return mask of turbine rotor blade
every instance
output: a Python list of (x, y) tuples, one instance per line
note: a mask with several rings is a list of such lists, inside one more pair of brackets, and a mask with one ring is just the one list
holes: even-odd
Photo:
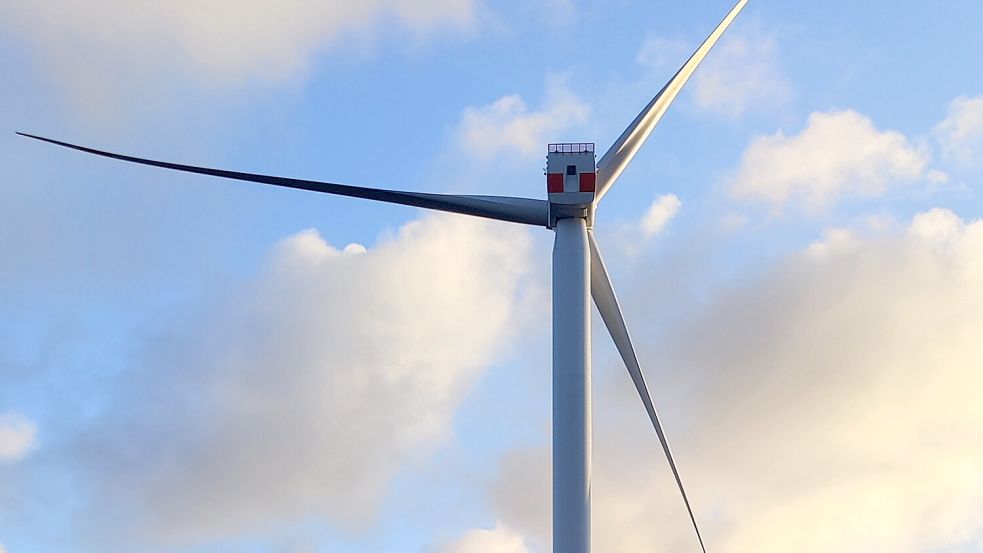
[(594, 204), (598, 204), (646, 140), (665, 112), (701, 62), (746, 4), (748, 0), (739, 0), (724, 19), (673, 77), (645, 107), (601, 158), (597, 165), (596, 175), (596, 188)]
[(108, 158), (145, 165), (186, 172), (337, 195), (367, 199), (428, 209), (451, 212), (517, 223), (548, 227), (548, 201), (534, 199), (492, 196), (437, 194), (380, 189), (324, 182), (239, 172), (186, 165), (128, 156), (95, 149), (29, 134), (19, 132), (15, 134), (52, 144)]
[(588, 234), (591, 257), (591, 293), (595, 304), (622, 358), (651, 421), (667, 459), (702, 549), (706, 553), (706, 549), (704, 543), (665, 434), (643, 376), (617, 299), (593, 233), (589, 230)]

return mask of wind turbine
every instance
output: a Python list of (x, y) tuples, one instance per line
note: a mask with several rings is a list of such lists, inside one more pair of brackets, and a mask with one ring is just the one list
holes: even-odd
[(206, 168), (133, 157), (90, 148), (25, 133), (16, 133), (30, 138), (113, 159), (193, 173), (438, 210), (548, 228), (556, 231), (553, 253), (552, 342), (553, 549), (555, 553), (590, 553), (591, 461), (591, 383), (590, 300), (591, 296), (624, 362), (662, 446), (702, 550), (706, 553), (705, 545), (663, 429), (649, 393), (618, 302), (593, 232), (595, 212), (600, 202), (630, 162), (694, 71), (749, 0), (740, 0), (689, 59), (643, 109), (595, 165), (594, 143), (549, 144), (547, 159), (547, 200), (496, 196), (436, 194), (380, 189)]

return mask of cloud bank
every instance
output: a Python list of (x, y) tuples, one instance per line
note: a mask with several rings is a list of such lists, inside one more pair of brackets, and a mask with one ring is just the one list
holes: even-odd
[[(248, 535), (279, 523), (320, 512), (342, 528), (355, 529), (369, 522), (391, 476), (407, 462), (424, 455), (448, 436), (453, 413), (473, 382), (500, 354), (514, 331), (531, 246), (527, 231), (511, 226), (451, 216), (435, 216), (411, 223), (370, 249), (353, 244), (339, 251), (313, 231), (300, 232), (279, 244), (257, 277), (228, 290), (147, 343), (133, 371), (99, 421), (84, 435), (75, 455), (95, 489), (94, 496), (111, 525), (125, 520), (154, 543), (189, 544), (241, 533)], [(113, 414), (129, 412), (125, 420)]]
[(67, 106), (68, 115), (101, 131), (132, 118), (169, 117), (174, 109), (202, 102), (205, 117), (212, 117), (264, 94), (273, 86), (297, 87), (331, 53), (343, 63), (394, 43), (405, 48), (418, 46), (444, 36), (459, 37), (476, 27), (476, 0), (291, 0), (268, 2), (260, 0), (164, 0), (156, 1), (94, 0), (83, 2), (25, 2), (17, 0), (0, 0), (0, 31), (29, 56), (22, 79), (37, 86), (37, 94), (52, 95), (55, 107)]
[[(190, 2), (175, 0), (135, 3), (118, 0), (96, 0), (83, 3), (3, 2), (0, 7), (6, 25), (12, 33), (24, 36), (48, 62), (70, 74), (73, 65), (88, 70), (117, 67), (121, 64), (128, 69), (177, 64), (209, 80), (234, 83), (246, 78), (279, 79), (304, 70), (319, 50), (337, 43), (342, 37), (358, 37), (373, 34), (390, 22), (401, 29), (420, 34), (446, 27), (461, 27), (471, 24), (475, 8), (473, 0), (367, 0), (358, 2), (286, 0), (273, 4), (259, 1), (205, 0)], [(120, 76), (118, 72), (93, 77)]]
[[(962, 548), (983, 529), (983, 405), (977, 397), (983, 386), (983, 286), (983, 220), (966, 222), (951, 211), (937, 208), (916, 215), (901, 232), (831, 228), (828, 237), (802, 250), (756, 281), (713, 298), (692, 318), (654, 344), (641, 342), (642, 359), (707, 541), (714, 550), (771, 552), (794, 550), (815, 553), (866, 550), (918, 553)], [(594, 547), (613, 552), (693, 549), (696, 541), (654, 436), (620, 365), (597, 384), (595, 399)], [(519, 452), (503, 459), (499, 481), (492, 493), (498, 517), (540, 547), (547, 543), (542, 489), (529, 483), (549, 481), (546, 452)]]

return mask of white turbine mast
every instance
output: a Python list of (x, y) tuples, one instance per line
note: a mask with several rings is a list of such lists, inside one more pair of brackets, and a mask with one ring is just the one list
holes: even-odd
[(649, 393), (619, 305), (593, 232), (594, 210), (640, 148), (689, 78), (749, 0), (739, 0), (706, 40), (643, 109), (595, 165), (594, 143), (549, 144), (547, 159), (547, 200), (496, 196), (436, 194), (371, 188), (214, 169), (152, 160), (108, 152), (25, 133), (16, 133), (30, 138), (108, 158), (174, 170), (438, 210), (554, 229), (555, 235), (553, 254), (553, 365), (552, 369), (553, 521), (553, 553), (590, 553), (591, 459), (591, 385), (590, 300), (591, 296), (622, 358), (660, 442), (703, 552), (706, 548), (666, 436)]

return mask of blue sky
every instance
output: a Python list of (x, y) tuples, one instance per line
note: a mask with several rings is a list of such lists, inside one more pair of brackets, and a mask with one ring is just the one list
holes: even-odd
[[(361, 2), (159, 2), (149, 5), (100, 0), (86, 4), (0, 1), (0, 122), (0, 547), (0, 552), (72, 551), (542, 553), (548, 551), (549, 231), (131, 166), (26, 141), (18, 130), (147, 157), (253, 172), (413, 190), (545, 197), (542, 170), (547, 142), (591, 140), (603, 151), (732, 6), (727, 2), (399, 0)], [(983, 411), (977, 401), (983, 363), (983, 199), (983, 93), (979, 2), (772, 2), (752, 0), (683, 92), (604, 202), (596, 230), (711, 551), (973, 551), (983, 540)], [(656, 441), (615, 352), (595, 320), (594, 546), (603, 551), (698, 550)]]

